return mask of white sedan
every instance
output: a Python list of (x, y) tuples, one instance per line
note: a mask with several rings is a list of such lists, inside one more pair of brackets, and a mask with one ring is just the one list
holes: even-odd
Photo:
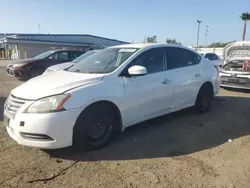
[(4, 106), (4, 121), (8, 134), (17, 142), (22, 145), (47, 149), (51, 149), (67, 147), (72, 145), (93, 148), (100, 148), (106, 145), (112, 136), (130, 126), (150, 119), (193, 106), (200, 112), (205, 112), (209, 109), (212, 98), (218, 93), (220, 87), (217, 69), (195, 51), (179, 45), (159, 44), (128, 44), (119, 46), (110, 47), (95, 53), (79, 62), (67, 70), (61, 70), (51, 74), (36, 77), (12, 90)]
[(200, 54), (212, 62), (215, 66), (222, 67), (224, 64), (224, 60), (217, 55), (218, 54), (212, 53), (200, 53)]

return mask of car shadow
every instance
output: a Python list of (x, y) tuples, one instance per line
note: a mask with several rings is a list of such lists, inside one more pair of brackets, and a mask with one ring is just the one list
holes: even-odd
[(3, 116), (4, 104), (6, 100), (6, 97), (0, 97), (0, 121), (3, 121)]
[(123, 160), (146, 159), (185, 155), (215, 147), (225, 143), (230, 139), (233, 140), (250, 134), (250, 118), (249, 114), (250, 104), (250, 98), (234, 97), (216, 97), (214, 100), (210, 111), (204, 114), (195, 113), (193, 109), (187, 109), (174, 113), (147, 121), (128, 128), (107, 146), (103, 149), (92, 151), (84, 151), (76, 150), (72, 147), (58, 150), (43, 150), (52, 157), (70, 160), (81, 161)]
[(224, 87), (220, 87), (223, 88), (225, 90), (237, 92), (248, 93), (250, 93), (250, 89), (242, 89), (236, 88)]

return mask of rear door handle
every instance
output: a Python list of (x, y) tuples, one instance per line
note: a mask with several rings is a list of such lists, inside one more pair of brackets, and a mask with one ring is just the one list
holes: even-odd
[(164, 84), (170, 84), (172, 81), (168, 79), (163, 80), (161, 83)]
[(202, 75), (199, 73), (197, 73), (193, 76), (196, 77), (200, 77)]

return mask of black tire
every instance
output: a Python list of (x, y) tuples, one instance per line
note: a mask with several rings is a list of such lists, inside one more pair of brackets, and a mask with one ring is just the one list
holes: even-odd
[(211, 106), (211, 102), (213, 98), (213, 88), (211, 86), (207, 85), (203, 85), (200, 90), (196, 99), (195, 107), (196, 111), (200, 113), (204, 113), (208, 111), (209, 110)]
[(29, 71), (29, 78), (33, 78), (42, 74), (44, 71), (43, 69), (38, 67), (33, 67), (35, 68), (31, 68)]
[(115, 114), (113, 109), (108, 106), (100, 104), (96, 104), (92, 106), (91, 106), (84, 110), (78, 118), (76, 122), (75, 126), (73, 130), (73, 145), (78, 148), (98, 149), (102, 148), (108, 144), (108, 143), (114, 135), (114, 134), (119, 128), (119, 121)]

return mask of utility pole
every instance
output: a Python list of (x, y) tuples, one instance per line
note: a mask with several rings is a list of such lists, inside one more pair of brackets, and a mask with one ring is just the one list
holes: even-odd
[(197, 20), (198, 26), (197, 40), (197, 42), (196, 51), (199, 47), (199, 37), (200, 25), (202, 22), (203, 21)]
[(208, 30), (209, 26), (206, 26), (205, 35), (204, 33), (205, 37), (205, 48), (206, 46), (208, 33)]

